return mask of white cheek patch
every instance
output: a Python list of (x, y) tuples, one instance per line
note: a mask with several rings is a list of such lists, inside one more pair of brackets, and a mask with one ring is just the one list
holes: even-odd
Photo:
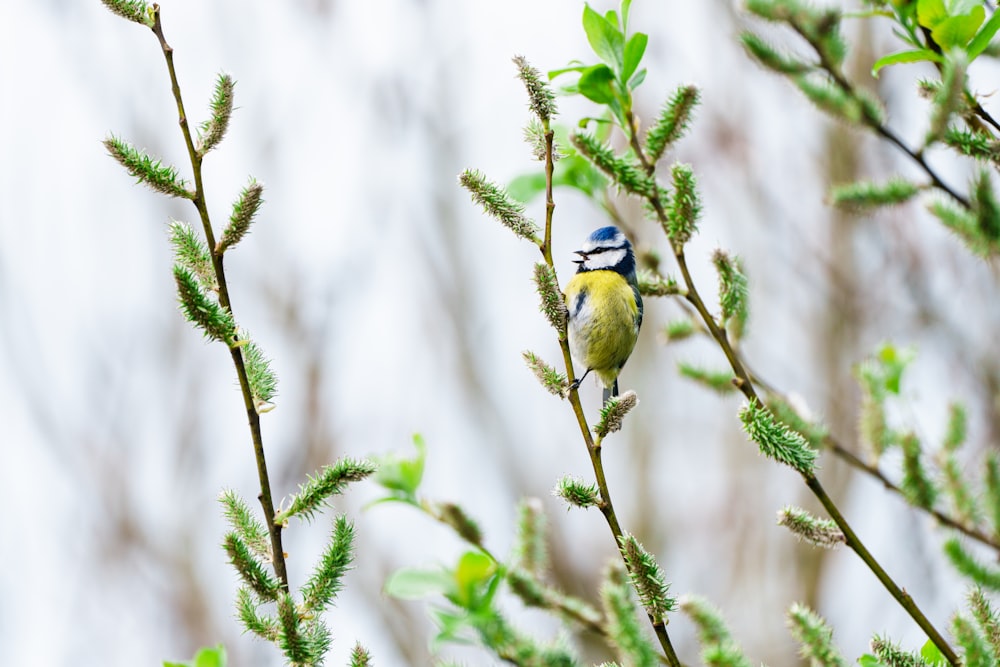
[(589, 253), (600, 247), (609, 247), (620, 246), (624, 244), (625, 240), (624, 234), (619, 231), (612, 239), (598, 242), (587, 239), (583, 244), (581, 251), (585, 253)]
[(625, 259), (627, 252), (623, 247), (622, 249), (609, 250), (599, 253), (587, 258), (584, 263), (585, 268), (592, 270), (609, 269), (617, 265)]

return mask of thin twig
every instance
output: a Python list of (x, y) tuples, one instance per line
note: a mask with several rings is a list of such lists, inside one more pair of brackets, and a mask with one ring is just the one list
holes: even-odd
[[(180, 126), (185, 142), (193, 172), (195, 195), (193, 202), (199, 213), (217, 280), (220, 305), (232, 314), (232, 307), (224, 270), (222, 253), (218, 252), (207, 206), (202, 177), (202, 157), (196, 150), (184, 106), (173, 60), (173, 49), (166, 41), (162, 27), (159, 4), (153, 4), (154, 23), (152, 29), (158, 39), (165, 58), (171, 82), (172, 93), (176, 102)], [(282, 544), (282, 527), (274, 522), (275, 514), (260, 425), (260, 420), (254, 402), (239, 344), (229, 347), (243, 396), (257, 464), (260, 488), (259, 498), (267, 524), (270, 538), (273, 568), (285, 593), (290, 589)]]
[[(958, 193), (945, 183), (937, 173), (928, 163), (922, 151), (915, 151), (907, 145), (889, 128), (863, 112), (861, 116), (864, 123), (882, 137), (897, 147), (920, 166), (931, 180), (934, 186), (945, 192), (961, 205), (965, 210), (971, 210), (971, 205), (968, 199)], [(820, 65), (841, 88), (852, 98), (856, 100), (860, 99), (855, 88), (827, 57), (824, 52), (796, 22), (790, 20), (789, 25), (814, 48), (820, 60)]]

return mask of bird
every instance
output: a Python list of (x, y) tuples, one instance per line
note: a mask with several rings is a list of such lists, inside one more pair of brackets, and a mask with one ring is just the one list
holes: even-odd
[(572, 260), (578, 265), (577, 272), (565, 287), (564, 296), (568, 319), (567, 323), (568, 341), (573, 358), (586, 369), (582, 376), (570, 387), (576, 389), (590, 372), (595, 372), (603, 386), (603, 403), (618, 395), (618, 376), (634, 349), (643, 317), (643, 305), (636, 278), (636, 263), (632, 245), (621, 230), (614, 226), (606, 226), (595, 230), (585, 239), (580, 250), (574, 252), (580, 258)]

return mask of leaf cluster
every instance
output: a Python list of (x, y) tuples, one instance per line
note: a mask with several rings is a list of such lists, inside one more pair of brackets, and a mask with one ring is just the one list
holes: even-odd
[(628, 23), (631, 0), (624, 0), (618, 10), (610, 10), (602, 15), (585, 3), (582, 23), (589, 45), (600, 62), (591, 65), (575, 62), (562, 69), (549, 72), (550, 79), (571, 73), (579, 75), (575, 81), (562, 87), (563, 94), (579, 94), (596, 103), (607, 107), (618, 124), (622, 127), (630, 126), (632, 117), (632, 91), (642, 83), (646, 76), (646, 68), (639, 68), (648, 43), (648, 35), (641, 33), (629, 34)]
[(979, 1), (946, 2), (942, 0), (921, 0), (912, 2), (895, 2), (883, 3), (882, 15), (892, 20), (896, 28), (895, 34), (911, 48), (880, 57), (872, 66), (872, 71), (876, 76), (883, 67), (907, 63), (922, 62), (943, 63), (947, 52), (962, 52), (970, 62), (983, 54), (1000, 27), (1000, 18), (993, 14), (987, 22), (984, 4)]

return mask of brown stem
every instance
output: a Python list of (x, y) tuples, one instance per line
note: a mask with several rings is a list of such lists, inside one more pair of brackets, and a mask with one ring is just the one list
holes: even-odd
[[(222, 253), (218, 252), (208, 211), (202, 177), (202, 156), (195, 147), (184, 106), (173, 60), (173, 49), (166, 41), (162, 27), (159, 4), (153, 4), (154, 23), (151, 29), (158, 39), (165, 58), (171, 82), (171, 88), (177, 107), (179, 123), (189, 155), (195, 186), (195, 196), (193, 200), (201, 220), (217, 281), (220, 306), (233, 313), (224, 270)], [(268, 527), (271, 545), (273, 568), (285, 593), (289, 590), (288, 578), (282, 544), (282, 526), (275, 523), (274, 518), (275, 514), (260, 425), (238, 339), (230, 349), (243, 397), (257, 464), (260, 488), (259, 498)]]

